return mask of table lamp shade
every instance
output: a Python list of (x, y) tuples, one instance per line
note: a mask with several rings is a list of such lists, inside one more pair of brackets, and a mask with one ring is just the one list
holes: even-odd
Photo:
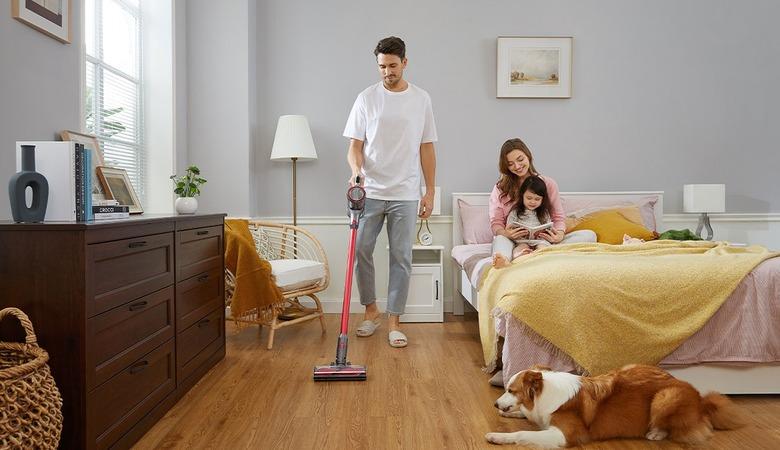
[(273, 160), (284, 160), (295, 158), (301, 161), (318, 159), (308, 122), (305, 116), (301, 115), (284, 115), (279, 118), (276, 131), (270, 159)]
[(689, 213), (721, 213), (725, 212), (725, 184), (686, 184), (684, 187), (684, 212)]

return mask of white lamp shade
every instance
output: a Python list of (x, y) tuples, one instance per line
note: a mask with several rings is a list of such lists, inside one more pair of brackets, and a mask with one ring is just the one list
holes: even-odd
[(720, 213), (725, 212), (725, 184), (686, 184), (684, 187), (684, 212), (689, 213)]
[(273, 160), (287, 160), (292, 158), (296, 158), (301, 161), (317, 159), (317, 156), (308, 122), (305, 116), (301, 115), (284, 115), (279, 118), (276, 131), (270, 159)]

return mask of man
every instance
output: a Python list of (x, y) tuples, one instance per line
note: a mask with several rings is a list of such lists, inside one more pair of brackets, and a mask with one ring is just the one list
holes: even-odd
[[(382, 81), (369, 87), (359, 94), (353, 106), (344, 131), (344, 136), (350, 138), (348, 160), (352, 173), (350, 183), (354, 185), (358, 176), (366, 192), (365, 210), (360, 222), (356, 246), (356, 275), (361, 304), (365, 306), (364, 320), (357, 329), (358, 336), (371, 336), (380, 325), (380, 312), (376, 306), (375, 279), (373, 255), (377, 237), (386, 218), (390, 253), (389, 278), (387, 308), (389, 327), (388, 341), (392, 347), (405, 347), (408, 341), (400, 328), (399, 318), (404, 312), (408, 293), (416, 219), (430, 217), (433, 205), (436, 163), (434, 145), (437, 137), (430, 97), (427, 92), (403, 79), (403, 72), (407, 65), (404, 42), (395, 36), (380, 40), (374, 52)], [(420, 170), (421, 166), (426, 188), (424, 196), (420, 199)]]

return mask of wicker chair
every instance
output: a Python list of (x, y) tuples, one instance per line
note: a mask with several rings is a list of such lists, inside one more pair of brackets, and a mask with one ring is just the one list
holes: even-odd
[[(275, 332), (277, 329), (319, 318), (323, 333), (326, 329), (320, 299), (315, 295), (328, 287), (330, 279), (329, 267), (326, 255), (320, 243), (311, 233), (300, 227), (286, 224), (249, 220), (249, 227), (254, 239), (259, 255), (271, 263), (273, 273), (285, 299), (284, 307), (270, 313), (259, 314), (255, 311), (240, 318), (232, 318), (236, 321), (268, 326), (270, 330), (267, 347), (272, 350)], [(226, 269), (226, 305), (229, 306), (235, 286), (235, 276)], [(310, 297), (316, 305), (313, 309), (300, 303), (300, 297)]]

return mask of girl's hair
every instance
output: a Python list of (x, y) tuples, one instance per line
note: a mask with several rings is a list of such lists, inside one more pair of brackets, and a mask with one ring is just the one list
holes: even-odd
[(507, 155), (514, 150), (518, 150), (525, 154), (528, 160), (528, 173), (532, 176), (539, 175), (533, 164), (533, 157), (531, 152), (523, 141), (517, 137), (506, 141), (502, 146), (500, 150), (499, 161), (498, 165), (501, 176), (496, 185), (505, 197), (506, 195), (512, 204), (522, 199), (520, 192), (520, 182), (519, 177), (510, 171), (507, 162)]
[(533, 175), (527, 178), (520, 187), (519, 191), (520, 201), (518, 201), (516, 208), (517, 215), (521, 216), (526, 210), (523, 199), (525, 192), (529, 191), (543, 198), (539, 207), (535, 210), (538, 220), (542, 223), (550, 219), (551, 213), (551, 205), (545, 182), (538, 176)]

